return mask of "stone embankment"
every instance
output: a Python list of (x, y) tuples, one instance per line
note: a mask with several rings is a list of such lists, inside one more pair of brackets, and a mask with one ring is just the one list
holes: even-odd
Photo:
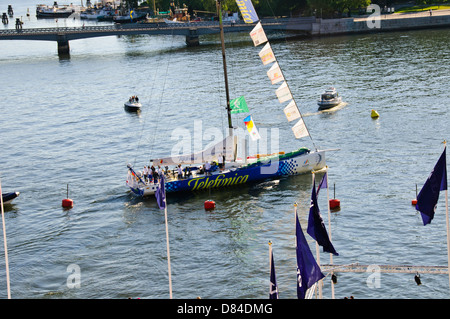
[(406, 13), (380, 14), (378, 15), (374, 13), (363, 18), (324, 19), (317, 19), (312, 25), (311, 35), (330, 35), (375, 32), (420, 29), (446, 27), (450, 27), (450, 10), (439, 10), (430, 12), (426, 11), (418, 13)]

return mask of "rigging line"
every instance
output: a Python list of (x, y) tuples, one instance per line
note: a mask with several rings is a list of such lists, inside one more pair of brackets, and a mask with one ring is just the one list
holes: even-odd
[[(172, 54), (169, 54), (169, 57), (167, 62), (165, 75), (164, 78), (163, 85), (160, 97), (160, 101), (158, 104), (158, 108), (156, 114), (160, 115), (160, 112), (165, 89), (167, 80), (168, 69), (170, 64)], [(153, 138), (150, 144), (149, 152), (151, 152), (153, 149), (156, 138), (156, 134), (151, 135)], [(173, 48), (174, 36), (173, 34), (174, 30), (172, 30), (171, 39), (171, 49)], [(160, 121), (155, 121), (156, 123), (154, 129), (156, 133), (158, 130), (158, 125)], [(149, 164), (151, 162), (150, 158), (149, 160)]]
[[(146, 126), (147, 119), (150, 113), (148, 111), (147, 113), (144, 117), (144, 120), (139, 133), (139, 137), (138, 142), (136, 154), (140, 153), (138, 152), (140, 148), (142, 138), (144, 129)], [(157, 66), (152, 83), (156, 83), (156, 79), (158, 72), (158, 70), (160, 63), (157, 63)], [(153, 96), (153, 90), (156, 88), (152, 85), (151, 89), (150, 96)], [(136, 155), (134, 160), (133, 165), (134, 166), (136, 162), (137, 155)], [(158, 61), (162, 60), (162, 55), (159, 55), (159, 59)], [(147, 99), (147, 101), (150, 101), (150, 99)]]

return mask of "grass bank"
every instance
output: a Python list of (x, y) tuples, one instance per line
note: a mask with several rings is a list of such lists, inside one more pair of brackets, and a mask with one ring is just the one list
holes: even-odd
[(417, 12), (433, 10), (441, 10), (450, 9), (450, 4), (448, 5), (440, 5), (420, 6), (415, 6), (402, 8), (398, 10), (396, 10), (396, 13), (402, 13)]

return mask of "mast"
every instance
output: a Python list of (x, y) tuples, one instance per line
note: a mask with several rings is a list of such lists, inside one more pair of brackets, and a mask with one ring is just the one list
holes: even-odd
[(230, 99), (229, 92), (228, 82), (227, 69), (226, 62), (225, 49), (224, 34), (222, 17), (221, 4), (221, 0), (216, 0), (217, 9), (219, 18), (220, 32), (221, 43), (224, 73), (225, 87), (226, 93), (227, 107), (226, 105), (228, 120), (229, 135), (233, 135), (233, 129), (231, 115)]

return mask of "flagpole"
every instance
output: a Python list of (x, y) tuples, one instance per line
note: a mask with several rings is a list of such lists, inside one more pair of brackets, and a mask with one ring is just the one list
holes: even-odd
[(3, 201), (1, 183), (1, 177), (0, 179), (0, 198), (1, 210), (3, 229), (4, 244), (5, 254), (5, 263), (6, 273), (7, 289), (7, 293), (8, 299), (11, 299), (10, 284), (9, 268), (8, 255), (7, 245), (6, 232), (5, 226), (4, 211)]
[(168, 226), (167, 213), (167, 209), (166, 198), (164, 199), (165, 205), (165, 219), (166, 237), (167, 249), (168, 267), (169, 285), (169, 289), (170, 299), (172, 299), (172, 289), (171, 270), (170, 254), (169, 241)]
[[(315, 243), (316, 249), (316, 255), (317, 263), (319, 266), (320, 268), (320, 251), (318, 242), (316, 239)], [(322, 281), (321, 279), (318, 283), (319, 291), (319, 299), (322, 299)], [(315, 186), (315, 182), (314, 184), (315, 178), (315, 174), (313, 170), (312, 173), (313, 189)]]
[[(330, 241), (332, 241), (331, 228), (331, 224), (330, 219), (331, 221), (330, 204), (329, 196), (328, 171), (328, 166), (326, 166), (326, 175), (327, 193), (328, 212), (328, 228)], [(333, 281), (331, 281), (332, 295), (332, 299), (335, 299), (334, 289), (334, 285)], [(333, 255), (334, 254), (330, 253), (330, 265), (334, 264), (333, 263)], [(333, 272), (330, 273), (333, 275)]]
[[(273, 268), (272, 261), (273, 258), (272, 253), (273, 255), (272, 248), (272, 243), (269, 239), (268, 245), (269, 243), (269, 271), (270, 275), (269, 284), (269, 298), (271, 298), (272, 294), (272, 285), (276, 283), (272, 282), (272, 266)], [(277, 287), (274, 288), (277, 289)]]
[[(270, 241), (268, 242), (269, 246), (269, 273), (271, 273), (272, 267), (272, 242)], [(272, 284), (270, 281), (269, 286), (269, 296), (270, 296), (272, 288), (271, 285)]]
[(449, 283), (449, 288), (450, 286), (450, 236), (449, 232), (450, 234), (449, 228), (450, 230), (449, 223), (449, 218), (448, 199), (448, 190), (445, 190), (445, 194), (446, 210), (446, 221), (447, 239), (447, 246), (448, 264)]
[[(446, 222), (447, 242), (447, 247), (448, 265), (449, 285), (450, 288), (450, 232), (449, 217), (448, 198), (448, 187), (447, 185), (445, 192), (446, 213)], [(446, 148), (446, 144), (447, 144), (446, 140), (444, 140), (444, 151)], [(445, 180), (447, 180), (447, 176), (445, 176)]]

